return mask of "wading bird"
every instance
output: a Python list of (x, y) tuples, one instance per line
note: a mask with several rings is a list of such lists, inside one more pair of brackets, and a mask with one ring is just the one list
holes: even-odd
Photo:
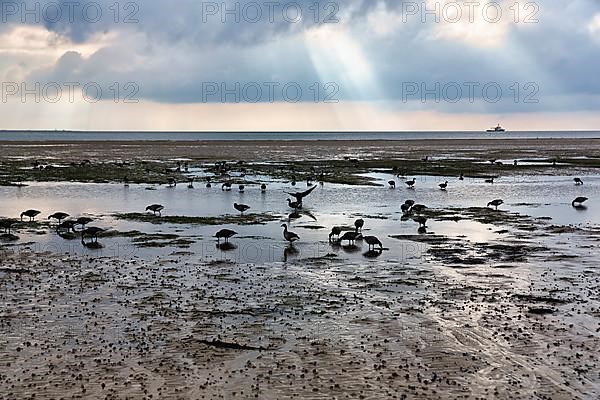
[(581, 178), (577, 177), (573, 179), (576, 185), (583, 185), (584, 183)]
[(415, 216), (414, 218), (413, 216), (413, 221), (417, 222), (422, 227), (426, 227), (427, 219), (425, 216)]
[(280, 226), (284, 228), (283, 235), (284, 239), (292, 244), (300, 239), (298, 235), (296, 233), (289, 231), (288, 230), (287, 224), (283, 224)]
[(167, 183), (169, 188), (173, 188), (177, 186), (177, 181), (173, 178), (168, 178)]
[(164, 208), (164, 206), (160, 204), (153, 204), (146, 207), (145, 211), (151, 211), (155, 216), (158, 212), (159, 217), (160, 215), (161, 217), (161, 213)]
[(576, 208), (582, 206), (584, 202), (585, 202), (589, 199), (586, 197), (578, 197), (572, 201), (572, 206)]
[(87, 236), (91, 238), (91, 243), (97, 243), (98, 241), (98, 235), (103, 232), (104, 232), (104, 229), (96, 227), (88, 227), (90, 228), (83, 229), (81, 232), (81, 243), (84, 245), (88, 245), (90, 244), (86, 244), (84, 239), (86, 235)]
[(316, 185), (303, 192), (290, 193), (286, 192), (285, 193), (292, 196), (301, 204), (303, 203), (303, 199), (312, 193), (317, 187)]
[(69, 214), (62, 212), (57, 212), (53, 214), (49, 216), (48, 215), (48, 220), (52, 219), (56, 219), (58, 222), (58, 224), (60, 224), (62, 220), (70, 216), (69, 215)]
[(443, 182), (445, 183), (441, 183), (437, 186), (439, 186), (441, 190), (446, 190), (448, 186), (448, 181)]
[(405, 214), (409, 213), (411, 209), (411, 205), (405, 203), (401, 205), (401, 211)]
[(188, 185), (188, 189), (193, 189), (194, 187), (193, 182), (194, 184), (194, 178), (192, 177), (193, 178), (189, 178)]
[(244, 193), (245, 191), (245, 185), (240, 184), (238, 187), (240, 193)]
[(414, 204), (411, 209), (411, 211), (413, 211), (417, 213), (420, 213), (426, 209), (428, 207), (422, 204)]
[(464, 179), (464, 175), (462, 172), (459, 177), (459, 180), (463, 181)]
[(391, 180), (388, 182), (390, 189), (395, 189), (396, 187), (396, 182), (393, 180)]
[(356, 233), (357, 233), (360, 231), (361, 233), (364, 226), (365, 221), (362, 219), (357, 219), (354, 224), (355, 226)]
[(261, 183), (261, 192), (264, 193), (265, 193), (267, 189), (267, 185), (263, 183), (262, 185)]
[(505, 202), (501, 199), (497, 199), (492, 201), (487, 204), (487, 207), (491, 206), (490, 205), (495, 207), (496, 211), (497, 210), (499, 209), (497, 208)]
[(20, 215), (21, 221), (22, 221), (24, 216), (29, 218), (30, 222), (35, 220), (35, 217), (41, 213), (40, 211), (31, 209), (23, 212)]
[(355, 245), (355, 240), (361, 235), (357, 232), (348, 231), (344, 233), (340, 239), (340, 241), (348, 241), (348, 245), (353, 246)]
[(414, 187), (416, 183), (416, 178), (412, 178), (414, 179), (410, 181), (406, 181), (405, 183), (408, 187), (409, 188), (414, 188)]
[(242, 204), (234, 203), (234, 208), (238, 211), (240, 211), (243, 216), (243, 214), (244, 212), (251, 208), (250, 206)]
[(295, 210), (298, 210), (302, 208), (302, 202), (297, 202), (299, 201), (292, 202), (291, 199), (288, 198), (287, 200), (288, 204), (289, 207)]
[(230, 191), (232, 187), (232, 183), (230, 182), (226, 182), (222, 184), (222, 190), (225, 191)]
[(379, 246), (381, 251), (382, 249), (383, 251), (383, 246), (381, 242), (377, 237), (373, 236), (367, 236), (363, 238), (365, 242), (369, 245), (369, 251), (373, 250), (374, 251), (375, 250), (375, 246)]
[(75, 232), (75, 227), (77, 224), (77, 222), (72, 220), (68, 220), (59, 224), (56, 228), (56, 231), (59, 235), (62, 231), (66, 230), (66, 234), (72, 231)]
[(230, 238), (238, 234), (235, 231), (227, 229), (223, 229), (216, 233), (214, 237), (218, 238), (218, 244), (220, 244), (220, 240), (224, 238), (225, 243), (228, 243)]
[(331, 241), (333, 236), (336, 236), (339, 241), (339, 237), (342, 231), (343, 230), (339, 227), (333, 227), (329, 235), (329, 241)]
[(19, 221), (17, 221), (13, 219), (3, 219), (1, 220), (0, 221), (0, 228), (4, 229), (4, 231), (5, 233), (10, 235), (11, 233), (11, 231), (12, 227)]
[(85, 226), (90, 223), (94, 220), (88, 217), (79, 217), (76, 221), (76, 225), (81, 225), (82, 229), (85, 229)]

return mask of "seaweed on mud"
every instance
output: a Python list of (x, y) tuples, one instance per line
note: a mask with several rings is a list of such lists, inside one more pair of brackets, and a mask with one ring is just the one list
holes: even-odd
[(240, 344), (233, 342), (227, 342), (215, 339), (211, 340), (195, 339), (196, 342), (202, 344), (212, 347), (229, 350), (240, 350), (257, 351), (261, 351), (268, 350), (265, 348), (246, 345)]
[(297, 228), (312, 230), (320, 230), (325, 229), (327, 228), (323, 226), (313, 225), (298, 225)]
[(445, 236), (437, 235), (413, 235), (404, 234), (400, 235), (389, 235), (389, 237), (394, 239), (411, 241), (435, 245), (436, 244), (443, 244), (448, 243), (454, 241), (454, 240)]
[(13, 234), (3, 234), (1, 235), (0, 236), (0, 241), (7, 242), (13, 242), (19, 240), (19, 236), (17, 236)]
[(113, 214), (116, 219), (157, 224), (180, 224), (203, 225), (211, 226), (224, 225), (265, 225), (266, 223), (279, 220), (281, 216), (266, 213), (258, 214), (230, 215), (226, 215), (215, 217), (174, 216), (156, 216), (152, 214), (136, 213), (126, 213), (122, 214)]
[(528, 313), (538, 315), (546, 315), (555, 313), (557, 310), (551, 308), (535, 307), (529, 307), (528, 312)]
[(191, 245), (195, 243), (195, 241), (187, 239), (175, 239), (177, 240), (163, 241), (140, 241), (136, 243), (136, 246), (144, 248), (160, 248), (171, 247), (186, 248), (190, 248)]
[(549, 248), (538, 246), (531, 246), (523, 244), (510, 245), (504, 244), (479, 244), (486, 252), (486, 257), (494, 261), (509, 262), (524, 262), (527, 260), (527, 256), (533, 253), (547, 251)]
[(195, 241), (190, 239), (180, 238), (180, 236), (175, 234), (152, 233), (148, 234), (136, 230), (123, 232), (115, 230), (111, 230), (103, 233), (102, 238), (113, 238), (118, 237), (131, 238), (132, 243), (138, 247), (147, 248), (159, 248), (170, 247), (189, 248)]
[(0, 272), (5, 273), (24, 274), (30, 273), (30, 270), (22, 268), (1, 267), (0, 267)]
[(456, 265), (476, 265), (485, 264), (487, 260), (485, 258), (472, 255), (470, 250), (463, 247), (432, 247), (426, 252), (438, 260), (442, 260), (445, 264)]
[(339, 261), (338, 255), (331, 253), (325, 254), (327, 255), (317, 257), (313, 257), (302, 259), (302, 261), (308, 263), (312, 266), (323, 266), (329, 264), (329, 263), (337, 260)]
[(96, 183), (102, 183), (121, 182), (126, 178), (129, 183), (159, 184), (166, 183), (168, 178), (173, 178), (179, 181), (186, 181), (186, 176), (174, 169), (165, 168), (165, 164), (158, 162), (132, 162), (124, 163), (115, 161), (109, 162), (74, 162), (70, 160), (64, 160), (68, 165), (58, 167), (49, 165), (33, 168), (28, 160), (5, 160), (0, 166), (1, 186), (18, 186), (17, 180), (39, 182), (58, 182), (62, 181)]
[(565, 299), (561, 299), (547, 296), (538, 296), (530, 294), (514, 294), (513, 297), (523, 301), (526, 301), (532, 303), (544, 303), (558, 305), (568, 304), (570, 301)]

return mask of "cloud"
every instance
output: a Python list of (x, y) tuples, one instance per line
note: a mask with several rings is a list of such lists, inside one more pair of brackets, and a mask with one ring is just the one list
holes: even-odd
[[(594, 96), (600, 92), (598, 41), (600, 29), (600, 4), (591, 0), (574, 0), (568, 3), (540, 2), (538, 10), (521, 8), (516, 22), (511, 1), (502, 1), (503, 17), (497, 22), (486, 21), (479, 8), (472, 23), (465, 14), (456, 22), (451, 10), (436, 22), (433, 17), (411, 7), (423, 3), (391, 0), (346, 0), (336, 8), (322, 0), (317, 14), (312, 0), (280, 1), (271, 19), (263, 6), (261, 19), (253, 23), (252, 5), (257, 1), (226, 2), (229, 13), (217, 2), (218, 10), (207, 8), (208, 3), (193, 0), (141, 2), (131, 8), (119, 3), (119, 15), (114, 14), (113, 0), (96, 0), (104, 14), (96, 23), (78, 7), (71, 18), (66, 16), (54, 21), (12, 15), (0, 28), (0, 76), (32, 82), (98, 82), (102, 87), (133, 82), (139, 86), (139, 99), (168, 104), (222, 102), (222, 95), (206, 96), (206, 85), (214, 82), (229, 88), (239, 84), (276, 82), (281, 86), (295, 82), (303, 89), (302, 102), (313, 102), (315, 82), (320, 91), (330, 82), (339, 85), (334, 97), (341, 102), (401, 103), (404, 109), (458, 113), (481, 112), (525, 112), (589, 110), (598, 106)], [(435, 96), (428, 96), (423, 103), (420, 93), (403, 102), (407, 83), (428, 89), (455, 83), (462, 87), (470, 82), (499, 85), (504, 92), (500, 102), (488, 102), (480, 90), (475, 92), (476, 101), (469, 101), (466, 92), (460, 102), (435, 101)], [(530, 83), (537, 84), (536, 103), (523, 103), (524, 98), (532, 92), (525, 87)], [(293, 3), (300, 6), (302, 17), (292, 23)], [(534, 10), (537, 23), (523, 22)], [(278, 89), (274, 101), (284, 101), (284, 94)], [(235, 96), (225, 96), (226, 102), (237, 102)], [(442, 12), (449, 1), (442, 1), (439, 7)], [(28, 7), (33, 8), (36, 1), (26, 0)], [(434, 9), (434, 2), (427, 0), (427, 8)], [(259, 101), (269, 103), (270, 98), (265, 95)], [(68, 1), (59, 1), (60, 6), (66, 9)], [(8, 7), (8, 1), (0, 1), (0, 7)], [(338, 23), (324, 23), (333, 17)]]

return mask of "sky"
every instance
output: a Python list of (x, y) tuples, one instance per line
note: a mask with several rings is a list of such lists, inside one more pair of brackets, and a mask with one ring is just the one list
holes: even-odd
[(308, 0), (254, 1), (145, 0), (116, 2), (112, 0), (72, 1), (0, 1), (0, 129), (145, 130), (238, 131), (482, 130), (501, 122), (509, 130), (599, 130), (600, 126), (600, 0), (573, 0), (534, 2), (511, 0), (459, 2), (440, 0), (345, 0), (341, 2)]

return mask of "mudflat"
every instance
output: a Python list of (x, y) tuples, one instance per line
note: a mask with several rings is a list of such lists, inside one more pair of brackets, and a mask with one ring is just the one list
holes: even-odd
[[(600, 309), (600, 216), (596, 200), (600, 197), (600, 140), (554, 140), (290, 141), (0, 143), (0, 221), (12, 223), (0, 237), (0, 399), (31, 398), (291, 399), (472, 398), (527, 399), (586, 399), (599, 397)], [(90, 225), (104, 228), (95, 244), (79, 230), (63, 232), (47, 216), (58, 211), (91, 218)], [(333, 226), (352, 233), (356, 219), (364, 220), (363, 236), (352, 243), (328, 235)], [(287, 194), (311, 188), (316, 186), (299, 212), (288, 209)], [(223, 227), (239, 232), (225, 245), (213, 236)], [(301, 239), (290, 245), (281, 235), (284, 222)], [(30, 208), (43, 212), (33, 221), (19, 220), (19, 214)], [(161, 216), (144, 211), (147, 204), (164, 204)], [(424, 207), (402, 213), (404, 200), (413, 200)], [(252, 208), (243, 215), (233, 208), (233, 202), (249, 204)], [(367, 236), (377, 236), (383, 245), (374, 249), (367, 246)], [(587, 207), (571, 205), (576, 195), (588, 197)], [(403, 182), (415, 176), (416, 185), (411, 189)], [(488, 205), (493, 199), (504, 199), (498, 208)], [(584, 184), (576, 186), (573, 177), (581, 177)], [(185, 184), (167, 184), (173, 178)], [(437, 185), (449, 181), (444, 191)]]

